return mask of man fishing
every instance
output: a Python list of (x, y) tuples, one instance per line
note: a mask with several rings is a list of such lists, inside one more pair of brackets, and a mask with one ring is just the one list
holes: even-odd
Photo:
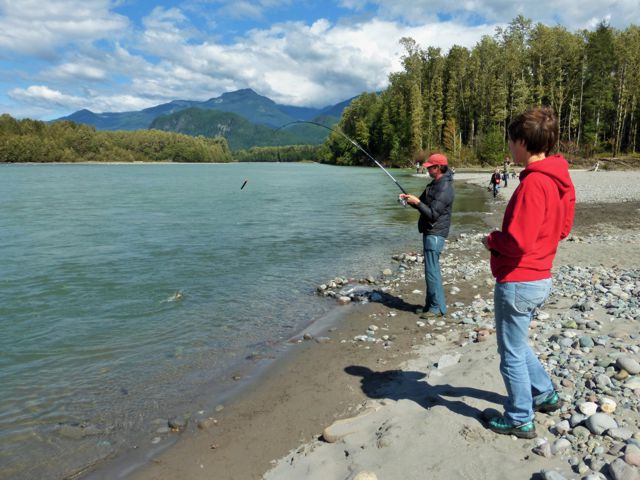
[(452, 208), (454, 199), (453, 176), (448, 166), (448, 161), (445, 155), (437, 153), (430, 156), (424, 166), (432, 180), (419, 197), (408, 194), (400, 194), (400, 199), (405, 201), (420, 212), (420, 217), (418, 223), (419, 232), (423, 234), (423, 244), (425, 263), (426, 298), (424, 311), (420, 316), (424, 318), (440, 317), (445, 315), (447, 310), (442, 282), (439, 259), (450, 229)]

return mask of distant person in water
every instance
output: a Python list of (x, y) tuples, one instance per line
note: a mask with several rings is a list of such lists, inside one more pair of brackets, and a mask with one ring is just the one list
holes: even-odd
[(569, 174), (567, 161), (560, 155), (549, 156), (559, 137), (558, 121), (551, 109), (538, 107), (527, 111), (516, 117), (509, 126), (509, 148), (515, 163), (525, 167), (520, 176), (520, 183), (514, 192), (505, 211), (501, 230), (495, 231), (483, 238), (482, 243), (491, 253), (490, 258), (491, 270), (496, 280), (494, 292), (494, 307), (497, 345), (500, 358), (500, 369), (508, 396), (503, 415), (488, 419), (488, 428), (497, 433), (513, 435), (522, 438), (535, 438), (534, 411), (551, 412), (558, 410), (562, 403), (547, 373), (528, 343), (528, 329), (535, 312), (547, 298), (552, 288), (551, 268), (560, 241), (568, 236), (572, 227), (575, 207), (575, 190)]
[(419, 232), (423, 234), (423, 246), (425, 262), (425, 273), (426, 293), (424, 313), (420, 316), (424, 318), (445, 316), (447, 310), (442, 282), (439, 259), (444, 247), (445, 240), (449, 234), (454, 196), (453, 179), (452, 172), (449, 167), (447, 157), (442, 154), (437, 153), (430, 156), (423, 166), (427, 169), (428, 175), (432, 180), (419, 197), (401, 193), (400, 198), (405, 200), (411, 206), (419, 211), (420, 215), (418, 226)]

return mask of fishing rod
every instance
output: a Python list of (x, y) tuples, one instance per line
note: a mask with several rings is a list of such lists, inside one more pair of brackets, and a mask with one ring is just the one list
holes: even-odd
[[(277, 128), (274, 133), (284, 128), (293, 124), (310, 124), (318, 126), (326, 129), (340, 135), (352, 144), (363, 153), (379, 167), (383, 172), (387, 174), (390, 178), (404, 194), (407, 194), (406, 190), (402, 187), (399, 183), (377, 160), (360, 145), (354, 140), (349, 137), (344, 133), (340, 130), (332, 128), (320, 123), (312, 121), (305, 121), (300, 120), (287, 123)], [(405, 201), (401, 203), (406, 204)]]

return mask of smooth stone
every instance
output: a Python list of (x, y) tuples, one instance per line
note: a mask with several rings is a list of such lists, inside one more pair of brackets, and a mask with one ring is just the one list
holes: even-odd
[(616, 361), (616, 365), (620, 368), (626, 370), (629, 374), (634, 375), (640, 373), (640, 363), (634, 359), (630, 357), (622, 356), (623, 357), (618, 357)]
[(347, 435), (357, 432), (366, 424), (364, 418), (377, 411), (377, 408), (370, 407), (365, 409), (365, 410), (356, 416), (344, 419), (337, 420), (323, 430), (323, 437), (326, 442), (330, 443), (334, 443), (341, 439)]
[(563, 475), (556, 471), (552, 470), (544, 470), (540, 472), (541, 475), (544, 480), (565, 480), (567, 479)]
[(353, 480), (377, 480), (377, 477), (375, 473), (368, 471), (362, 471), (358, 473), (353, 477)]
[(572, 431), (573, 436), (580, 442), (584, 442), (588, 440), (591, 434), (591, 432), (586, 427), (580, 426), (576, 426)]
[(625, 453), (623, 458), (626, 463), (630, 465), (636, 466), (640, 466), (640, 448), (634, 445), (626, 445), (625, 449)]
[(610, 377), (605, 374), (600, 374), (596, 376), (595, 380), (597, 384), (598, 385), (602, 387), (608, 387), (612, 385)]
[(596, 413), (588, 417), (585, 424), (588, 429), (593, 433), (599, 435), (610, 429), (619, 428), (615, 420), (607, 414), (603, 413)]
[(545, 442), (533, 448), (532, 451), (536, 454), (543, 457), (548, 458), (552, 458), (551, 445), (549, 442), (545, 441)]
[(167, 423), (169, 428), (173, 430), (179, 430), (184, 429), (186, 425), (186, 421), (182, 418), (178, 417), (170, 417)]
[(615, 401), (613, 399), (607, 398), (602, 398), (600, 401), (600, 408), (603, 412), (608, 413), (613, 413), (616, 409), (617, 405)]
[(612, 462), (608, 465), (608, 469), (611, 476), (613, 480), (640, 480), (640, 472), (634, 467), (628, 464), (621, 458), (617, 458)]
[(597, 412), (598, 405), (596, 403), (592, 402), (584, 402), (578, 406), (578, 410), (582, 413), (588, 417), (589, 417), (593, 415)]
[(627, 428), (621, 427), (616, 428), (612, 428), (607, 431), (607, 435), (616, 440), (625, 441), (632, 437), (633, 432)]
[(570, 424), (568, 420), (563, 420), (559, 422), (554, 426), (556, 432), (560, 435), (563, 435), (568, 432), (571, 428)]
[(588, 466), (583, 462), (585, 461), (580, 461), (576, 467), (577, 472), (581, 475), (583, 475), (589, 471), (590, 470)]
[(627, 379), (624, 383), (624, 387), (633, 390), (640, 389), (640, 377), (634, 376), (632, 376)]
[(621, 381), (625, 380), (629, 377), (629, 373), (626, 370), (622, 369), (619, 372), (614, 375), (614, 378), (617, 380)]
[(570, 425), (573, 429), (574, 428), (580, 424), (587, 418), (584, 414), (579, 413), (575, 413), (573, 414), (572, 414), (569, 420)]
[(551, 448), (551, 452), (554, 456), (566, 450), (571, 448), (571, 442), (565, 438), (562, 438), (555, 440)]
[(589, 336), (583, 336), (579, 338), (579, 343), (582, 348), (591, 348), (595, 346), (593, 339)]

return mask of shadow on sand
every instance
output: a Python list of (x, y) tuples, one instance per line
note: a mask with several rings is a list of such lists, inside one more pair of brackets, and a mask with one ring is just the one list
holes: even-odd
[(375, 290), (379, 297), (374, 300), (372, 298), (372, 303), (379, 303), (387, 307), (399, 310), (408, 312), (415, 313), (417, 309), (421, 309), (425, 306), (421, 304), (414, 304), (408, 303), (404, 300), (388, 293)]
[(457, 414), (483, 421), (483, 411), (471, 406), (460, 400), (451, 400), (445, 397), (459, 398), (464, 397), (472, 397), (502, 405), (507, 401), (506, 397), (500, 394), (470, 387), (456, 387), (449, 385), (431, 385), (425, 380), (425, 374), (421, 372), (394, 370), (376, 372), (364, 366), (350, 366), (345, 368), (345, 372), (353, 376), (360, 377), (362, 391), (370, 398), (398, 400), (405, 399), (411, 400), (426, 409), (439, 405), (445, 406), (451, 411)]

